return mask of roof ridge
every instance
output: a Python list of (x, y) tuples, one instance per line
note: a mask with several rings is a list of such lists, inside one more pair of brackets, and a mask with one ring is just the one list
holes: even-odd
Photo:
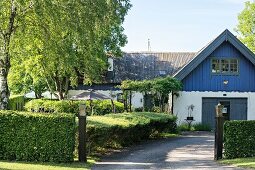
[(199, 51), (194, 57), (194, 58), (184, 65), (184, 67), (174, 74), (174, 78), (175, 77), (181, 80), (184, 78), (200, 64), (205, 58), (209, 56), (211, 52), (217, 48), (225, 41), (229, 42), (230, 43), (238, 50), (249, 60), (255, 65), (255, 54), (248, 48), (235, 36), (227, 29), (226, 29), (212, 41), (210, 42)]
[(173, 53), (193, 53), (191, 54), (196, 53), (198, 52), (164, 52), (150, 51), (132, 51), (130, 52), (125, 52), (123, 53), (132, 54), (136, 53), (139, 54), (149, 54), (162, 53), (160, 54), (164, 53), (168, 54)]

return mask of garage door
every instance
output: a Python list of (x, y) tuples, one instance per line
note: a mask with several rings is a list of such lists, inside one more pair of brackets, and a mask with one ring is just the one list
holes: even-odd
[(247, 98), (202, 98), (202, 123), (210, 125), (213, 129), (215, 126), (215, 106), (219, 103), (220, 103), (225, 106), (223, 107), (225, 108), (224, 111), (225, 111), (224, 115), (226, 119), (231, 120), (247, 120)]

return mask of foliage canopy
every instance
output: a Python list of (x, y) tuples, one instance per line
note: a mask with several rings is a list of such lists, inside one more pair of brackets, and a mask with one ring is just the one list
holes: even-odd
[[(15, 75), (17, 70), (21, 71), (22, 78), (18, 84), (12, 83), (12, 90), (20, 91), (22, 89), (34, 90), (39, 88), (38, 93), (46, 86), (52, 93), (57, 92), (59, 99), (63, 99), (70, 85), (73, 86), (77, 85), (79, 79), (84, 80), (84, 83), (88, 83), (100, 81), (104, 72), (107, 67), (107, 59), (109, 55), (119, 56), (121, 53), (120, 47), (124, 46), (126, 42), (126, 37), (123, 33), (122, 23), (124, 22), (124, 18), (131, 5), (128, 0), (88, 0), (84, 1), (58, 0), (11, 0), (9, 1), (0, 1), (0, 21), (0, 40), (1, 48), (0, 57), (1, 61), (0, 69), (2, 74), (0, 74), (0, 90), (3, 92), (1, 101), (5, 101), (5, 104), (0, 108), (5, 108), (9, 95), (7, 83), (7, 77), (12, 64), (14, 67), (25, 62), (26, 68), (15, 67), (11, 71), (10, 81), (16, 81)], [(24, 81), (30, 87), (21, 86)], [(38, 84), (44, 86), (38, 88)]]
[(243, 11), (239, 14), (238, 19), (238, 24), (236, 30), (239, 33), (240, 37), (239, 37), (242, 42), (246, 45), (254, 52), (255, 52), (255, 19), (254, 21), (255, 15), (255, 1), (251, 2), (249, 2), (249, 1), (245, 3), (245, 7)]

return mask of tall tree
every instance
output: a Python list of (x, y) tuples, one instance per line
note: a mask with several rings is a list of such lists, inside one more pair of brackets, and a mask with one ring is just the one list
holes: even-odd
[(247, 2), (246, 1), (244, 10), (239, 14), (238, 19), (238, 24), (236, 29), (237, 31), (240, 35), (240, 37), (239, 37), (242, 42), (254, 52), (255, 52), (255, 1), (252, 2)]
[(120, 47), (126, 43), (126, 38), (124, 34), (121, 25), (128, 10), (131, 6), (128, 0), (30, 0), (8, 0), (0, 2), (0, 31), (1, 35), (0, 40), (0, 93), (0, 109), (6, 109), (7, 105), (9, 93), (7, 83), (7, 77), (10, 67), (10, 59), (18, 57), (27, 58), (36, 58), (33, 62), (39, 66), (39, 76), (46, 80), (49, 88), (52, 92), (58, 91), (59, 99), (63, 99), (69, 84), (73, 85), (77, 84), (77, 74), (83, 75), (86, 82), (99, 80), (102, 72), (107, 65), (107, 54), (120, 54)]
[(8, 77), (8, 82), (9, 88), (12, 94), (24, 94), (32, 91), (35, 93), (35, 97), (38, 98), (43, 98), (42, 93), (46, 91), (47, 89), (47, 85), (45, 79), (40, 76), (41, 71), (37, 64), (33, 62), (36, 58), (37, 57), (23, 58), (19, 58), (17, 57), (12, 59), (10, 71)]
[[(126, 37), (123, 33), (123, 29), (121, 25), (124, 21), (124, 17), (131, 6), (128, 0), (87, 0), (85, 1), (71, 1), (70, 3), (55, 1), (47, 2), (47, 6), (49, 3), (51, 8), (42, 9), (35, 11), (38, 13), (37, 17), (39, 21), (47, 20), (41, 24), (39, 24), (44, 26), (33, 46), (32, 50), (36, 49), (35, 54), (38, 59), (34, 61), (42, 68), (41, 77), (44, 77), (48, 85), (49, 90), (53, 93), (56, 91), (60, 100), (64, 98), (67, 93), (69, 85), (76, 86), (77, 84), (78, 75), (83, 76), (84, 83), (98, 82), (102, 79), (101, 75), (106, 70), (107, 64), (107, 55), (120, 55), (121, 52), (120, 47), (125, 45), (126, 41)], [(61, 9), (58, 11), (54, 10), (56, 9)], [(52, 11), (54, 11), (54, 15), (52, 15)]]
[(31, 2), (26, 2), (22, 0), (18, 1), (14, 0), (6, 0), (4, 1), (0, 1), (0, 109), (6, 109), (8, 103), (9, 93), (7, 81), (7, 76), (11, 65), (10, 64), (10, 55), (11, 49), (10, 47), (12, 42), (13, 36), (16, 30), (20, 25), (23, 17), (27, 12), (30, 8), (32, 4), (29, 3)]

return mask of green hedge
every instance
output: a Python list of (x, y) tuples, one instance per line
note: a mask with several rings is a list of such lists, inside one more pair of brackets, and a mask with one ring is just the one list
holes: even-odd
[(0, 159), (9, 160), (37, 161), (68, 162), (73, 161), (74, 157), (75, 139), (76, 126), (75, 121), (75, 116), (71, 114), (36, 114), (23, 112), (9, 111), (0, 111)]
[(255, 155), (255, 121), (226, 121), (224, 125), (224, 149), (225, 149), (224, 153), (225, 157), (230, 159), (235, 158), (250, 157), (254, 157)]
[[(39, 112), (46, 112), (63, 113), (61, 112), (70, 113), (78, 113), (79, 109), (79, 105), (80, 103), (84, 103), (85, 101), (76, 101), (64, 100), (60, 101), (52, 100), (35, 99), (26, 103), (25, 106), (26, 111)], [(93, 100), (92, 103), (93, 111), (93, 115), (103, 115), (107, 114), (112, 113), (113, 110), (111, 101), (109, 100)], [(123, 103), (118, 102), (114, 100), (115, 109), (116, 113), (120, 113), (124, 111), (124, 107)], [(89, 115), (91, 115), (90, 108), (90, 102), (86, 101), (86, 106), (88, 114)]]
[(152, 135), (158, 132), (167, 132), (176, 133), (176, 117), (163, 113), (158, 113), (140, 112), (138, 113), (130, 113), (114, 114), (110, 114), (103, 116), (89, 116), (88, 119), (87, 135), (88, 137), (88, 150), (91, 152), (101, 148), (106, 148), (110, 147), (111, 148), (127, 146), (149, 138)]
[(8, 103), (8, 109), (11, 110), (20, 110), (18, 111), (24, 110), (25, 100), (25, 99), (24, 95), (12, 95), (14, 96), (10, 96)]

